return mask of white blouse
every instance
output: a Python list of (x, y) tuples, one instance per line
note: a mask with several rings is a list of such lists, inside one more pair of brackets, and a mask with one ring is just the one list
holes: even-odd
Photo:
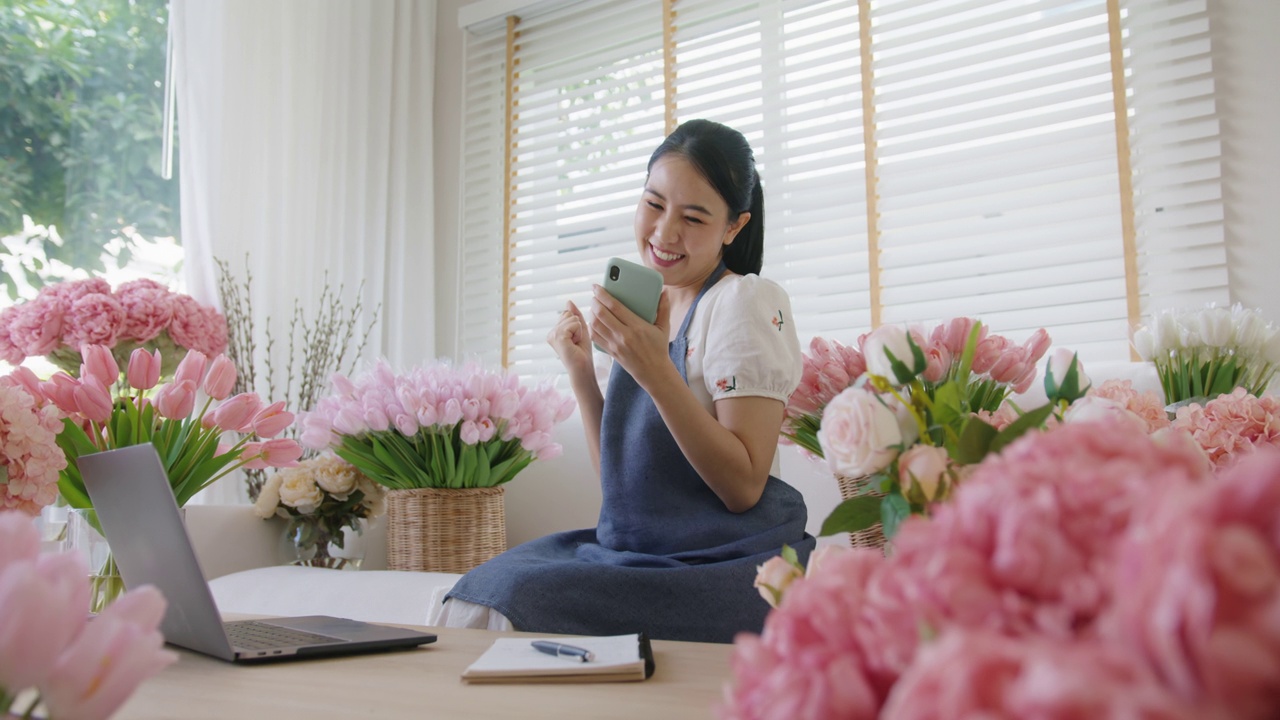
[(686, 335), (688, 342), (686, 369), (689, 386), (702, 405), (715, 417), (715, 400), (737, 397), (769, 397), (785, 403), (798, 385), (802, 374), (802, 355), (787, 293), (778, 283), (753, 274), (743, 276), (728, 274), (710, 288), (697, 306)]

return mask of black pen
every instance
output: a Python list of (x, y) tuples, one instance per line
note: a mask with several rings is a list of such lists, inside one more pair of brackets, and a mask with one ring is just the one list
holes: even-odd
[(530, 643), (535, 649), (541, 652), (559, 657), (568, 657), (577, 659), (583, 662), (588, 662), (594, 660), (594, 654), (586, 649), (570, 645), (549, 641), (534, 640)]

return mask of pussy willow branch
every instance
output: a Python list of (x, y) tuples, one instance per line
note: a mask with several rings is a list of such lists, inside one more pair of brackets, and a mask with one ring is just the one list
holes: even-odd
[[(277, 339), (272, 332), (271, 317), (267, 317), (263, 334), (265, 338), (265, 383), (267, 399), (285, 401), (289, 410), (296, 413), (312, 409), (326, 388), (330, 377), (335, 372), (353, 373), (356, 361), (363, 355), (373, 328), (377, 324), (382, 304), (378, 304), (374, 310), (347, 367), (343, 367), (363, 313), (362, 297), (365, 284), (360, 282), (354, 305), (345, 311), (341, 298), (345, 286), (340, 284), (335, 293), (326, 271), (314, 321), (308, 321), (300, 300), (295, 299), (285, 343), (289, 350), (278, 370), (276, 365), (283, 359), (276, 357)], [(241, 286), (235, 283), (226, 264), (219, 260), (219, 287), (229, 327), (229, 345), (227, 353), (239, 371), (236, 387), (237, 392), (258, 390), (258, 378), (255, 369), (255, 330), (251, 310), (251, 275), (246, 254), (246, 279)], [(245, 471), (251, 499), (255, 500), (266, 478), (263, 471)], [(299, 431), (295, 425), (285, 430), (285, 436), (296, 439)], [(278, 378), (284, 374), (284, 393), (278, 393)], [(316, 453), (309, 451), (303, 457), (313, 457)]]

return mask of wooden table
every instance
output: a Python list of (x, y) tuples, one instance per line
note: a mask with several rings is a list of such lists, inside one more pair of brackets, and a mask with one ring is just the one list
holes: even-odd
[(537, 634), (429, 627), (439, 640), (413, 650), (252, 665), (237, 665), (182, 650), (178, 662), (142, 684), (114, 718), (118, 720), (229, 718), (254, 718), (322, 720), (344, 718), (538, 718), (575, 719), (640, 718), (662, 720), (715, 717), (713, 709), (730, 677), (731, 645), (664, 641), (653, 641), (656, 671), (644, 682), (558, 684), (467, 685), (459, 674), (500, 636), (536, 636)]

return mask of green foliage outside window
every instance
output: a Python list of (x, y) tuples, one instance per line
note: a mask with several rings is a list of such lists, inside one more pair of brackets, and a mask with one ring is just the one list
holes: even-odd
[[(165, 0), (6, 0), (0, 4), (0, 238), (23, 233), (25, 214), (35, 225), (56, 227), (44, 249), (49, 261), (58, 260), (74, 268), (100, 271), (102, 247), (117, 237), (125, 242), (120, 263), (128, 262), (129, 243), (136, 237), (172, 237), (178, 235), (178, 182), (161, 178), (163, 88), (169, 16)], [(13, 280), (6, 275), (2, 281), (11, 298), (15, 291)]]

